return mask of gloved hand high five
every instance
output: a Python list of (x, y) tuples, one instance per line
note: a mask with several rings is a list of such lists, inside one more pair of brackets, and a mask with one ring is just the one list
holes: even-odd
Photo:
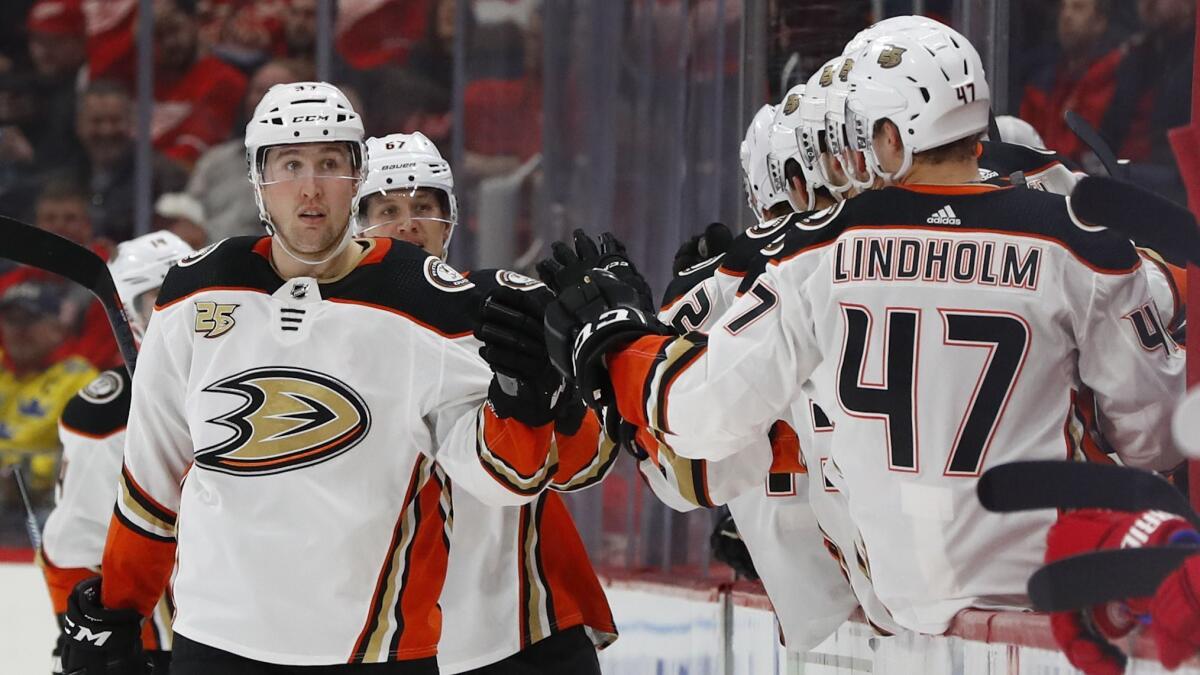
[(551, 360), (567, 380), (576, 384), (586, 404), (598, 410), (605, 406), (616, 406), (604, 358), (608, 351), (648, 334), (664, 335), (668, 332), (651, 311), (644, 310), (637, 290), (607, 271), (592, 268), (585, 273), (577, 284), (563, 287), (556, 301), (547, 308), (545, 318), (546, 342)]
[(587, 272), (593, 269), (604, 269), (636, 290), (641, 309), (652, 312), (654, 308), (652, 292), (648, 284), (630, 260), (625, 245), (610, 232), (600, 236), (599, 245), (580, 228), (573, 232), (573, 249), (562, 242), (556, 242), (551, 246), (552, 256), (538, 263), (537, 268), (540, 279), (557, 294), (567, 287), (581, 283)]
[(498, 417), (511, 417), (529, 426), (541, 426), (555, 420), (558, 400), (563, 391), (563, 379), (549, 361), (543, 325), (545, 308), (554, 298), (546, 287), (539, 286), (522, 290), (502, 286), (492, 291), (483, 301), (474, 335), (484, 344), (479, 351), (481, 356), (490, 366), (494, 374), (489, 390), (489, 400)]

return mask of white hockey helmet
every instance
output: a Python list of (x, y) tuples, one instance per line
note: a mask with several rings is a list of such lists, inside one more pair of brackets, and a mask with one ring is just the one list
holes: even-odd
[(806, 174), (811, 173), (818, 177), (819, 184), (825, 187), (837, 199), (841, 200), (841, 193), (850, 186), (838, 189), (829, 178), (824, 161), (828, 148), (825, 138), (825, 113), (827, 88), (832, 84), (836, 59), (827, 62), (812, 75), (806, 84), (804, 93), (801, 97), (799, 113), (800, 122), (796, 132), (800, 151), (799, 160)]
[(781, 202), (787, 201), (786, 191), (778, 188), (773, 182), (768, 163), (768, 154), (770, 150), (771, 132), (775, 117), (775, 106), (766, 103), (754, 116), (748, 133), (749, 143), (748, 179), (759, 209), (755, 214), (757, 218), (762, 219), (762, 211), (768, 210)]
[(846, 102), (850, 91), (849, 74), (856, 64), (855, 54), (835, 59), (831, 77), (824, 88), (825, 99), (824, 108), (824, 131), (825, 147), (828, 154), (822, 158), (823, 175), (832, 193), (836, 196), (840, 196), (854, 187), (859, 186), (843, 168), (844, 178), (833, 174), (832, 165), (836, 163), (842, 169), (842, 154), (847, 149), (849, 141), (847, 134), (844, 114)]
[[(855, 85), (853, 94), (846, 100), (847, 134), (854, 136), (854, 146), (862, 149), (872, 170), (887, 182), (898, 181), (911, 169), (914, 154), (969, 137), (988, 129), (990, 93), (979, 54), (965, 37), (948, 27), (938, 24), (879, 36), (860, 53), (851, 76)], [(873, 138), (876, 122), (888, 119), (898, 127), (904, 148), (902, 164), (892, 175), (884, 171), (874, 150)]]
[(196, 251), (173, 232), (161, 230), (120, 243), (108, 264), (109, 269), (113, 277), (118, 295), (130, 320), (131, 329), (136, 339), (141, 342), (149, 316), (143, 316), (138, 301), (141, 295), (160, 288), (169, 269), (186, 256)]
[(458, 219), (458, 211), (451, 168), (434, 143), (419, 131), (411, 134), (398, 133), (379, 138), (374, 137), (366, 139), (367, 175), (360, 185), (354, 201), (357, 214), (355, 224), (357, 234), (363, 234), (369, 229), (363, 207), (369, 195), (402, 190), (412, 192), (419, 188), (427, 188), (440, 191), (446, 198), (448, 219), (435, 219), (448, 224), (446, 244), (447, 249)]
[[(801, 108), (807, 85), (801, 83), (789, 90), (776, 108), (776, 112), (770, 135), (770, 149), (768, 155), (768, 165), (769, 173), (775, 188), (783, 193), (795, 211), (808, 210), (812, 208), (816, 189), (824, 185), (816, 168), (801, 160), (800, 129), (802, 121)], [(807, 197), (807, 205), (797, 204), (792, 195), (786, 173), (786, 165), (789, 160), (795, 160), (800, 167), (806, 187)]]
[(758, 209), (752, 187), (749, 178), (749, 172), (751, 156), (750, 143), (752, 142), (753, 124), (747, 128), (745, 139), (740, 143), (739, 150), (739, 156), (743, 186), (746, 196), (748, 206), (753, 213), (758, 213)]
[(250, 182), (253, 186), (260, 218), (273, 234), (273, 225), (262, 198), (262, 169), (266, 150), (273, 146), (314, 143), (345, 142), (350, 146), (354, 166), (361, 176), (364, 171), (364, 129), (360, 115), (354, 110), (347, 97), (336, 86), (323, 82), (298, 82), (273, 85), (258, 104), (246, 128), (245, 143)]

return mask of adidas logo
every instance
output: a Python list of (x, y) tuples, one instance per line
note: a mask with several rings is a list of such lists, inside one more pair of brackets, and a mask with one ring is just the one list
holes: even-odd
[(931, 215), (927, 218), (927, 222), (931, 224), (956, 225), (961, 225), (961, 221), (956, 215), (951, 207), (947, 205)]

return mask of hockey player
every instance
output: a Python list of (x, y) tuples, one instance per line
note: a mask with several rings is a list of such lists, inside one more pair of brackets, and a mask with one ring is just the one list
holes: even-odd
[[(446, 627), (439, 645), (438, 657), (440, 672), (498, 675), (509, 673), (600, 673), (596, 652), (617, 638), (611, 612), (564, 501), (553, 491), (543, 492), (534, 502), (518, 507), (492, 507), (458, 490), (453, 495), (454, 520), (447, 577), (440, 601)], [(389, 237), (417, 245), (431, 255), (444, 259), (458, 218), (452, 171), (434, 144), (419, 132), (367, 139), (368, 172), (356, 198), (360, 235)], [(576, 397), (576, 405), (564, 406), (556, 422), (555, 445), (559, 452), (559, 465), (551, 490), (571, 490), (593, 485), (611, 468), (618, 454), (614, 443), (600, 440), (600, 424)], [(485, 295), (502, 286), (517, 292), (545, 288), (530, 278), (504, 270), (478, 270), (467, 277)], [(478, 348), (473, 338), (464, 337), (468, 349)]]
[[(171, 574), (175, 614), (172, 673), (272, 673), (284, 666), (321, 666), (319, 672), (435, 673), (441, 619), (437, 603), (446, 571), (449, 490), (422, 491), (430, 480), (444, 487), (443, 471), (462, 489), (494, 504), (515, 505), (531, 501), (552, 477), (552, 399), (562, 385), (536, 357), (541, 347), (530, 337), (528, 351), (489, 342), (490, 356), (511, 366), (502, 382), (474, 352), (455, 341), (474, 328), (480, 299), (470, 283), (436, 257), (387, 239), (351, 239), (352, 202), (363, 171), (362, 121), (340, 91), (324, 82), (272, 86), (248, 123), (246, 139), (250, 176), (269, 236), (227, 239), (178, 263), (165, 280), (146, 334), (134, 382), (120, 492), (102, 563), (103, 581), (83, 581), (69, 597), (63, 662), (66, 672), (132, 672), (139, 620), (150, 613)], [(525, 305), (501, 309), (525, 321), (537, 321), (536, 309)]]
[(555, 364), (577, 379), (586, 399), (615, 402), (623, 418), (647, 430), (681, 456), (718, 459), (765, 445), (768, 427), (812, 380), (819, 400), (836, 401), (840, 412), (833, 434), (829, 478), (848, 498), (850, 516), (860, 531), (874, 588), (898, 623), (912, 630), (940, 634), (963, 607), (1023, 607), (1025, 581), (1039, 564), (1052, 514), (996, 515), (983, 512), (975, 500), (975, 480), (984, 466), (1013, 459), (1061, 458), (1071, 395), (1085, 384), (1095, 390), (1107, 436), (1128, 464), (1163, 469), (1179, 461), (1165, 443), (1169, 408), (1182, 392), (1182, 356), (1163, 330), (1132, 244), (1107, 230), (1075, 221), (1060, 195), (977, 184), (976, 144), (987, 123), (988, 92), (979, 57), (971, 45), (931, 29), (876, 39), (854, 67), (878, 94), (851, 99), (849, 129), (868, 136), (867, 156), (878, 175), (895, 186), (860, 194), (790, 232), (782, 252), (708, 336), (671, 336), (635, 309), (629, 289), (598, 270), (561, 294), (547, 312), (548, 341)]
[[(59, 421), (59, 433), (63, 448), (56, 506), (46, 520), (40, 559), (54, 610), (61, 623), (71, 591), (78, 582), (97, 575), (119, 485), (132, 382), (124, 367), (105, 371), (75, 395), (68, 403)], [(155, 296), (170, 267), (195, 251), (175, 234), (161, 230), (120, 244), (109, 266), (135, 338), (140, 341), (153, 308)], [(163, 596), (142, 626), (142, 646), (157, 672), (165, 672), (170, 659), (172, 610), (168, 596)], [(60, 646), (66, 635), (60, 634)]]
[[(680, 510), (726, 502), (780, 620), (785, 643), (792, 649), (810, 649), (830, 634), (856, 605), (862, 603), (867, 619), (883, 634), (899, 630), (875, 597), (859, 551), (857, 532), (847, 515), (844, 497), (823, 477), (833, 423), (823, 408), (807, 395), (770, 429), (771, 458), (738, 456), (714, 462), (679, 458), (669, 447), (642, 436), (656, 462), (643, 461), (640, 466), (647, 480), (663, 501)], [(808, 208), (827, 208), (835, 204), (813, 162), (806, 167), (800, 162), (799, 129), (803, 116), (805, 84), (791, 89), (778, 106), (767, 160), (776, 187), (787, 190), (789, 202), (804, 212), (757, 225), (736, 238), (719, 264), (700, 265), (676, 277), (669, 291), (683, 294), (678, 301), (665, 303), (659, 318), (679, 331), (709, 331), (723, 310), (735, 302), (740, 291), (760, 273), (765, 259), (787, 230), (803, 224)], [(806, 583), (795, 583), (798, 573)]]

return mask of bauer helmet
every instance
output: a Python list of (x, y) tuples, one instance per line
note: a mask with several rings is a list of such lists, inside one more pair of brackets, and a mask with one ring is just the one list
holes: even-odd
[(367, 198), (373, 194), (381, 194), (392, 191), (408, 191), (411, 195), (417, 188), (429, 188), (440, 192), (444, 197), (444, 204), (448, 219), (432, 219), (448, 224), (446, 243), (447, 249), (458, 219), (458, 209), (454, 189), (453, 175), (449, 164), (442, 156), (435, 144), (419, 131), (411, 134), (398, 133), (379, 138), (370, 138), (366, 140), (367, 176), (362, 182), (355, 197), (356, 227), (357, 234), (364, 234), (368, 229), (364, 208)]

